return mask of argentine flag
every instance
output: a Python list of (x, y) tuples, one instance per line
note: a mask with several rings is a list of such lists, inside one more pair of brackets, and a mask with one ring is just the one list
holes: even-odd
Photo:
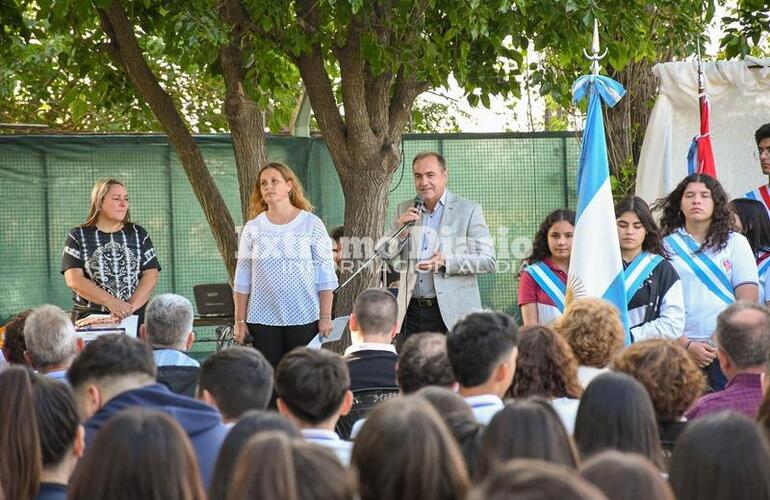
[(587, 297), (603, 298), (616, 306), (626, 327), (626, 346), (630, 343), (626, 294), (624, 280), (624, 273), (616, 225), (609, 173), (602, 107), (602, 101), (612, 108), (626, 92), (621, 84), (608, 77), (597, 75), (581, 76), (573, 85), (573, 102), (580, 102), (588, 93), (589, 101), (581, 148), (578, 172), (578, 201), (575, 230), (569, 269), (567, 301)]

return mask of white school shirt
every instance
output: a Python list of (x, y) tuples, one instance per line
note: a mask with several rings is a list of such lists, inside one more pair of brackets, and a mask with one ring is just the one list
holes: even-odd
[(504, 403), (498, 396), (491, 394), (484, 394), (484, 395), (464, 397), (466, 402), (470, 407), (477, 421), (478, 422), (484, 425), (488, 425), (492, 419), (500, 410), (504, 408)]
[[(680, 277), (683, 286), (685, 306), (685, 322), (684, 333), (688, 338), (699, 339), (710, 338), (715, 330), (717, 315), (729, 305), (713, 294), (685, 262), (673, 250), (664, 239), (666, 246), (671, 256), (671, 261)], [(758, 273), (754, 255), (748, 242), (744, 236), (735, 232), (731, 232), (725, 247), (717, 251), (713, 249), (705, 250), (703, 253), (723, 270), (731, 283), (733, 290), (743, 284), (758, 284)], [(691, 237), (682, 227), (676, 230), (683, 235)]]
[(243, 228), (238, 251), (238, 260), (234, 281), (234, 291), (249, 295), (246, 322), (274, 326), (305, 325), (318, 320), (320, 308), (318, 292), (328, 290), (334, 290), (338, 283), (334, 268), (331, 241), (320, 218), (306, 211), (301, 211), (292, 221), (281, 225), (271, 223), (264, 212), (248, 222)]
[(314, 443), (329, 449), (335, 454), (342, 464), (346, 467), (350, 465), (353, 443), (343, 440), (333, 431), (318, 429), (302, 429), (301, 432), (306, 441)]

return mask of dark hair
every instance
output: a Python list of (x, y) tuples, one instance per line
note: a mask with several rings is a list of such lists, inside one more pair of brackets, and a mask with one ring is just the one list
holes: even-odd
[(613, 361), (612, 366), (615, 371), (625, 373), (633, 377), (644, 386), (652, 401), (658, 420), (664, 423), (676, 422), (705, 390), (705, 377), (695, 362), (687, 353), (682, 346), (671, 340), (651, 339), (635, 343), (622, 351)]
[(41, 447), (42, 457), (42, 466), (48, 467), (58, 464), (64, 459), (67, 452), (73, 446), (80, 423), (78, 412), (72, 389), (66, 384), (54, 380), (45, 376), (36, 375), (32, 377), (32, 381), (34, 393), (36, 425)]
[(327, 350), (313, 350), (301, 347), (295, 349), (282, 358), (275, 371), (275, 392), (295, 417), (312, 425), (328, 420), (339, 410), (350, 387), (350, 378), (346, 362), (339, 355)]
[(770, 498), (770, 448), (759, 427), (745, 415), (729, 412), (721, 412), (702, 417), (689, 423), (677, 442), (672, 458), (669, 481), (678, 500), (718, 500), (734, 498)]
[(615, 205), (615, 215), (616, 219), (627, 212), (633, 212), (638, 218), (645, 230), (646, 234), (642, 244), (642, 250), (650, 253), (668, 257), (668, 253), (662, 243), (662, 238), (661, 233), (654, 219), (648, 204), (641, 198), (637, 196), (629, 195)]
[(740, 221), (743, 229), (742, 233), (748, 241), (756, 257), (762, 252), (770, 251), (770, 219), (765, 206), (761, 201), (743, 198), (731, 200), (729, 205)]
[(493, 417), (482, 436), (481, 449), (476, 473), (478, 478), (483, 478), (493, 469), (509, 459), (524, 458), (544, 461), (576, 468), (578, 463), (575, 447), (556, 412), (548, 400), (537, 398), (526, 400), (518, 400), (508, 404)]
[(573, 210), (565, 209), (557, 209), (549, 214), (540, 225), (533, 239), (532, 246), (532, 251), (530, 255), (523, 260), (528, 264), (532, 264), (543, 260), (551, 255), (548, 245), (548, 233), (553, 225), (558, 222), (565, 221), (570, 223), (574, 227), (576, 223), (576, 215)]
[(481, 437), (485, 427), (477, 421), (469, 405), (459, 394), (445, 387), (429, 386), (421, 389), (415, 393), (415, 397), (423, 398), (430, 403), (441, 417), (458, 445), (462, 454), (470, 477), (474, 477), (481, 443)]
[(577, 500), (606, 500), (600, 491), (581, 477), (576, 471), (567, 467), (538, 460), (516, 459), (505, 463), (491, 472), (483, 481), (475, 486), (468, 495), (467, 500)]
[(413, 168), (415, 163), (426, 158), (432, 157), (436, 159), (440, 165), (442, 171), (446, 171), (447, 167), (447, 164), (445, 159), (442, 155), (437, 152), (431, 151), (426, 151), (416, 154), (412, 162), (412, 166)]
[(5, 325), (4, 334), (4, 339), (2, 347), (2, 354), (7, 362), (16, 364), (29, 365), (24, 355), (26, 348), (24, 333), (24, 326), (27, 318), (31, 313), (33, 309), (28, 309), (11, 318)]
[(351, 461), (358, 473), (361, 500), (388, 500), (397, 498), (403, 500), (448, 500), (464, 498), (469, 485), (469, 481), (461, 453), (442, 420), (432, 406), (423, 399), (414, 396), (388, 400), (378, 405), (367, 418), (354, 444)]
[(233, 473), (232, 485), (227, 500), (256, 499), (309, 500), (319, 499), (330, 500), (352, 500), (355, 496), (355, 484), (349, 472), (329, 449), (297, 439), (293, 440), (282, 432), (269, 431), (250, 438), (239, 455), (237, 464)]
[(587, 458), (604, 450), (613, 449), (621, 451), (638, 453), (649, 459), (660, 469), (663, 465), (662, 452), (656, 418), (650, 397), (640, 383), (628, 375), (620, 373), (609, 372), (598, 376), (590, 383), (584, 392), (578, 410), (575, 424), (574, 437), (581, 456)]
[(166, 414), (137, 407), (132, 407), (124, 410), (109, 419), (90, 444), (70, 483), (69, 499), (109, 500), (134, 499), (142, 498), (153, 499), (169, 498), (189, 500), (205, 499), (205, 495), (192, 446), (186, 434), (177, 422)]
[(329, 233), (331, 239), (338, 242), (344, 237), (344, 226), (340, 225), (333, 228)]
[(770, 122), (759, 127), (755, 132), (755, 139), (757, 146), (763, 139), (770, 138)]
[(594, 456), (582, 466), (580, 472), (583, 477), (602, 491), (609, 500), (674, 500), (674, 496), (670, 486), (663, 478), (661, 474), (649, 460), (640, 455), (615, 451), (606, 451)]
[(702, 183), (710, 190), (714, 206), (712, 217), (707, 236), (700, 248), (699, 252), (710, 249), (718, 250), (723, 249), (727, 244), (730, 233), (734, 228), (733, 216), (728, 204), (729, 197), (720, 183), (713, 177), (703, 174), (691, 174), (684, 178), (671, 193), (655, 202), (652, 207), (654, 211), (662, 211), (660, 222), (661, 229), (664, 235), (669, 235), (685, 225), (685, 219), (681, 209), (681, 203), (684, 192), (691, 183)]
[(517, 345), (518, 337), (518, 328), (512, 317), (500, 312), (475, 312), (468, 315), (458, 321), (447, 335), (447, 353), (455, 376), (460, 384), (465, 387), (474, 387), (484, 384), (492, 375), (495, 368), (500, 361), (506, 358)]
[[(744, 369), (764, 364), (770, 352), (770, 310), (764, 305), (751, 302), (738, 302), (732, 304), (722, 311), (717, 317), (715, 336), (718, 346), (729, 358), (737, 369)], [(751, 319), (741, 318), (741, 311), (754, 310), (759, 316)]]
[(74, 360), (67, 373), (67, 377), (73, 388), (77, 388), (82, 384), (89, 380), (138, 374), (144, 374), (154, 379), (156, 375), (156, 369), (152, 349), (150, 345), (135, 338), (119, 334), (107, 334), (99, 337), (86, 345), (79, 355)]
[(352, 311), (356, 318), (361, 330), (365, 334), (388, 334), (398, 324), (398, 306), (395, 298), (392, 293), (384, 289), (376, 288), (369, 288), (360, 293), (356, 299)]
[(282, 432), (292, 438), (300, 438), (301, 434), (292, 423), (277, 413), (256, 410), (252, 410), (243, 414), (227, 435), (223, 442), (218, 454), (209, 489), (209, 499), (226, 499), (231, 487), (233, 472), (238, 462), (238, 456), (252, 436), (269, 431)]
[(201, 366), (198, 384), (199, 395), (204, 390), (208, 391), (216, 401), (216, 405), (225, 419), (236, 419), (249, 410), (264, 410), (267, 406), (273, 393), (273, 368), (261, 352), (255, 349), (241, 346), (235, 346), (216, 353), (207, 358)]
[(400, 350), (397, 368), (397, 378), (398, 384), (403, 394), (410, 394), (424, 387), (433, 385), (437, 386), (448, 387), (456, 382), (447, 353), (446, 344), (446, 336), (440, 333), (428, 332), (411, 335), (404, 343)]
[(522, 328), (520, 332), (519, 349), (516, 370), (509, 393), (514, 398), (520, 398), (532, 396), (541, 396), (549, 398), (557, 398), (564, 397), (576, 399), (580, 397), (582, 390), (577, 373), (577, 362), (567, 341), (547, 326), (539, 325), (531, 325)]
[(0, 389), (4, 402), (0, 407), (0, 489), (8, 500), (31, 500), (37, 492), (41, 470), (41, 448), (36, 426), (29, 423), (35, 419), (35, 408), (31, 381), (32, 375), (25, 367), (12, 366), (0, 371)]

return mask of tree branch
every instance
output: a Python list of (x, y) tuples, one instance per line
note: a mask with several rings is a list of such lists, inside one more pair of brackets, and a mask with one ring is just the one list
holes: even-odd
[(411, 112), (411, 108), (417, 96), (429, 89), (430, 85), (426, 82), (417, 80), (413, 72), (407, 69), (402, 65), (399, 69), (394, 86), (393, 96), (389, 106), (389, 128), (388, 133), (391, 138), (399, 136), (409, 118)]

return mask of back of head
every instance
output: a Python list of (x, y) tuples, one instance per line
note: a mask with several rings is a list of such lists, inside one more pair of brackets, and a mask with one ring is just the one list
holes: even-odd
[(32, 374), (25, 367), (13, 366), (0, 371), (0, 389), (4, 402), (0, 406), (0, 489), (5, 498), (27, 500), (33, 498), (38, 488), (41, 465), (41, 454), (39, 437), (36, 426), (29, 423), (35, 419), (35, 408), (31, 380)]
[(68, 365), (77, 354), (77, 338), (74, 326), (67, 313), (57, 306), (45, 305), (34, 310), (27, 319), (24, 328), (24, 335), (27, 352), (33, 365), (41, 371), (52, 367)]
[(649, 459), (658, 467), (662, 468), (662, 453), (655, 413), (649, 396), (641, 384), (626, 374), (609, 372), (598, 376), (591, 382), (583, 393), (576, 418), (574, 435), (576, 443), (582, 457), (586, 458), (605, 450), (615, 450), (638, 453)]
[(690, 422), (678, 440), (674, 451), (670, 468), (670, 483), (678, 500), (713, 500), (729, 498), (770, 498), (770, 448), (760, 428), (746, 416), (734, 413), (723, 412), (706, 416)]
[(43, 376), (36, 375), (32, 378), (35, 404), (36, 426), (40, 441), (43, 467), (51, 467), (61, 463), (69, 449), (73, 446), (80, 423), (77, 408), (72, 390), (68, 385)]
[(331, 451), (314, 444), (292, 439), (281, 432), (270, 431), (251, 437), (238, 457), (238, 463), (233, 474), (232, 488), (226, 499), (237, 500), (257, 498), (292, 500), (312, 500), (316, 499), (341, 500), (352, 500), (355, 495), (355, 488), (350, 474), (339, 462)]
[(615, 451), (605, 451), (593, 457), (581, 466), (581, 473), (584, 478), (597, 487), (607, 496), (608, 500), (675, 500), (671, 488), (661, 475), (660, 471), (647, 459), (640, 455)]
[(28, 309), (11, 318), (5, 325), (3, 335), (2, 353), (6, 361), (10, 363), (26, 365), (28, 361), (23, 357), (26, 350), (26, 345), (24, 337), (24, 328), (27, 317), (31, 314), (32, 309)]
[(764, 365), (770, 351), (770, 309), (763, 305), (750, 302), (737, 302), (722, 311), (717, 318), (715, 336), (719, 346), (738, 370), (758, 367)]
[(193, 327), (193, 319), (194, 315), (192, 306), (188, 299), (182, 296), (168, 293), (156, 296), (148, 305), (145, 312), (145, 326), (148, 342), (155, 347), (168, 347), (183, 350), (187, 339)]
[(515, 459), (502, 465), (489, 474), (486, 479), (472, 489), (466, 500), (566, 500), (605, 500), (604, 495), (596, 488), (583, 479), (573, 470), (566, 467), (535, 460)]
[(679, 420), (685, 412), (705, 390), (705, 377), (695, 362), (680, 345), (673, 341), (657, 339), (634, 343), (613, 360), (613, 369), (618, 372), (625, 373), (633, 377), (643, 385), (651, 398), (658, 420), (662, 422), (674, 422)]
[(154, 499), (169, 498), (189, 500), (203, 500), (205, 496), (192, 446), (187, 436), (178, 423), (169, 416), (162, 413), (138, 408), (129, 408), (110, 418), (94, 439), (71, 480), (69, 499), (108, 500), (136, 499), (141, 498)]
[(438, 413), (445, 420), (450, 416), (456, 415), (464, 417), (470, 420), (475, 420), (474, 414), (466, 401), (456, 392), (444, 387), (434, 386), (427, 386), (416, 392), (415, 396), (422, 398), (431, 404)]
[(496, 312), (476, 312), (468, 315), (458, 321), (447, 335), (447, 351), (453, 372), (462, 387), (475, 387), (486, 383), (492, 375), (495, 368), (500, 361), (509, 356), (512, 350), (517, 346), (518, 338), (518, 329), (514, 319), (504, 313)]
[(385, 336), (389, 336), (397, 324), (398, 320), (398, 308), (395, 296), (386, 290), (377, 288), (371, 288), (364, 291), (357, 297), (353, 307), (353, 313), (356, 317), (359, 327), (360, 333), (366, 336), (370, 335)]
[(538, 398), (529, 400), (519, 400), (507, 405), (494, 416), (483, 435), (477, 470), (477, 477), (483, 477), (501, 463), (511, 459), (520, 458), (541, 460), (573, 468), (577, 468), (577, 457), (573, 442), (564, 427), (558, 415), (547, 400)]
[(212, 395), (221, 414), (227, 419), (237, 419), (245, 412), (249, 410), (265, 410), (270, 400), (273, 389), (273, 368), (260, 351), (252, 348), (236, 346), (218, 352), (208, 357), (202, 365), (199, 373), (198, 390), (200, 394), (204, 389)]
[(289, 421), (277, 413), (257, 410), (252, 410), (243, 414), (227, 435), (219, 451), (209, 490), (209, 498), (226, 499), (232, 483), (232, 476), (238, 462), (238, 457), (246, 444), (253, 436), (266, 432), (282, 432), (292, 439), (301, 437), (299, 430)]
[(313, 350), (306, 348), (297, 348), (282, 358), (275, 371), (275, 389), (277, 397), (280, 398), (295, 418), (310, 425), (315, 425), (330, 419), (338, 412), (350, 387), (350, 379), (346, 363), (340, 356), (327, 350)]
[(76, 391), (84, 383), (88, 381), (104, 381), (110, 379), (121, 379), (127, 377), (137, 377), (143, 380), (155, 380), (156, 370), (152, 350), (149, 345), (126, 335), (110, 334), (102, 336), (87, 344), (71, 365), (67, 375), (69, 382)]
[(431, 386), (451, 387), (456, 380), (447, 354), (447, 346), (446, 337), (439, 333), (420, 333), (411, 336), (406, 340), (400, 350), (397, 371), (398, 384), (403, 394), (410, 394), (424, 387)]
[(582, 388), (577, 375), (577, 362), (567, 342), (559, 335), (548, 327), (540, 325), (533, 325), (522, 328), (519, 337), (519, 351), (516, 370), (510, 392), (514, 398), (520, 398), (532, 396), (540, 396), (548, 398), (579, 398), (582, 392)]
[(616, 308), (607, 301), (596, 298), (586, 298), (572, 301), (566, 308), (556, 325), (556, 329), (568, 342), (579, 364), (599, 368), (605, 367), (613, 355), (622, 348), (625, 335), (625, 330)]
[(361, 500), (388, 500), (397, 498), (403, 500), (448, 500), (464, 498), (469, 482), (467, 472), (459, 449), (435, 410), (424, 399), (413, 397), (388, 400), (377, 406), (367, 418), (354, 444), (351, 461), (358, 473)]

